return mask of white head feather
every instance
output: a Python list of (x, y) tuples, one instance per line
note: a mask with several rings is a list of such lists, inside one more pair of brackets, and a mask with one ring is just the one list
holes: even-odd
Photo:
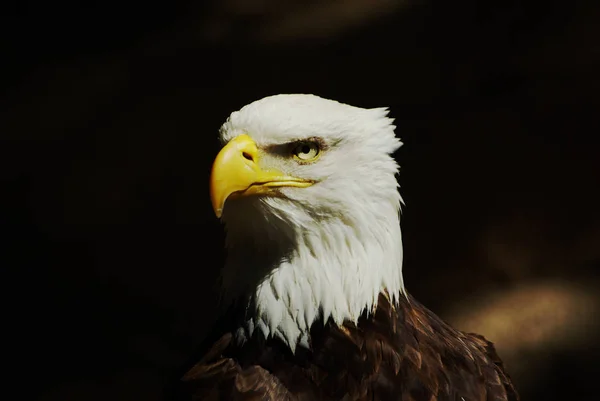
[(231, 300), (243, 297), (248, 306), (246, 326), (240, 330), (239, 335), (250, 335), (258, 327), (266, 337), (275, 336), (287, 343), (294, 353), (297, 345), (308, 346), (310, 326), (319, 318), (341, 325), (345, 320), (356, 321), (365, 310), (369, 312), (375, 307), (380, 293), (386, 289), (394, 301), (404, 290), (402, 272), (403, 253), (399, 217), (401, 200), (396, 179), (398, 166), (391, 154), (403, 144), (395, 137), (393, 120), (387, 117), (387, 108), (362, 109), (312, 95), (295, 94), (270, 96), (252, 103), (233, 113), (221, 128), (221, 140), (226, 142), (241, 134), (248, 134), (257, 144), (259, 149), (309, 138), (321, 138), (327, 147), (315, 163), (299, 164), (291, 158), (273, 157), (263, 152), (262, 162), (279, 169), (286, 174), (317, 181), (308, 188), (281, 188), (282, 197), (244, 197), (227, 201), (222, 217), (226, 226), (228, 258), (222, 274), (225, 297)]

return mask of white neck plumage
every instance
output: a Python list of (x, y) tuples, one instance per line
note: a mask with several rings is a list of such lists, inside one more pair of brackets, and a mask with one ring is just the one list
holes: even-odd
[[(222, 276), (226, 300), (243, 299), (248, 305), (246, 326), (237, 331), (242, 340), (259, 329), (265, 337), (276, 337), (284, 341), (294, 353), (297, 345), (309, 347), (309, 329), (317, 319), (332, 320), (340, 326), (345, 320), (356, 322), (364, 311), (370, 312), (375, 307), (380, 293), (386, 289), (394, 302), (404, 291), (402, 268), (403, 253), (399, 217), (400, 195), (395, 202), (382, 203), (368, 213), (340, 214), (322, 217), (316, 222), (314, 215), (298, 219), (298, 209), (293, 222), (285, 218), (291, 213), (272, 213), (287, 206), (277, 199), (247, 200), (228, 211), (229, 215), (226, 220), (228, 257)], [(248, 221), (248, 212), (254, 216), (249, 226), (239, 227), (239, 221)], [(227, 220), (235, 221), (237, 225), (229, 227)]]

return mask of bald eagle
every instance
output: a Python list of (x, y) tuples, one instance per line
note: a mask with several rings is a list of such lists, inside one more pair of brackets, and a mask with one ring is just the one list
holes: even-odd
[(294, 94), (270, 96), (252, 103), (231, 114), (219, 132), (223, 147), (214, 160), (210, 181), (210, 194), (214, 211), (225, 225), (227, 257), (222, 273), (223, 305), (228, 306), (198, 355), (187, 367), (175, 394), (179, 400), (373, 400), (451, 401), (518, 400), (518, 395), (492, 344), (481, 336), (455, 330), (405, 292), (402, 273), (403, 251), (399, 217), (402, 202), (396, 178), (399, 168), (391, 155), (403, 144), (395, 137), (393, 121), (385, 108), (363, 109), (312, 95)]

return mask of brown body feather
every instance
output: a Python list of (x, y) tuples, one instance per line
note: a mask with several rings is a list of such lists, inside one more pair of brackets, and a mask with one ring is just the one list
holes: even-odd
[(348, 323), (341, 328), (332, 323), (312, 326), (310, 350), (299, 347), (294, 355), (282, 342), (275, 339), (265, 340), (257, 335), (242, 345), (238, 345), (232, 333), (225, 333), (210, 349), (183, 377), (184, 400), (287, 400), (292, 401), (343, 400), (348, 401), (371, 400), (436, 401), (515, 401), (519, 398), (492, 344), (479, 335), (464, 333), (454, 329), (412, 298), (402, 297), (398, 305), (392, 305), (387, 296), (381, 294), (376, 312), (361, 316), (357, 325)]

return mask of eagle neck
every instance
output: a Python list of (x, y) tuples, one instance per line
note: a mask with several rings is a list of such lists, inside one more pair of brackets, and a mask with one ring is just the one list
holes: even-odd
[(380, 293), (387, 292), (394, 303), (404, 292), (402, 269), (403, 251), (398, 209), (392, 206), (386, 211), (351, 219), (346, 216), (337, 216), (328, 219), (321, 224), (311, 226), (266, 224), (255, 228), (261, 230), (251, 235), (252, 243), (248, 243), (239, 238), (230, 240), (229, 255), (223, 274), (224, 285), (231, 299), (236, 299), (246, 310), (244, 323), (237, 331), (238, 340), (242, 341), (255, 335), (281, 339), (294, 353), (297, 346), (310, 348), (310, 328), (318, 320), (326, 324), (329, 320), (340, 327), (346, 320), (355, 323), (364, 312), (371, 313), (377, 305)]

